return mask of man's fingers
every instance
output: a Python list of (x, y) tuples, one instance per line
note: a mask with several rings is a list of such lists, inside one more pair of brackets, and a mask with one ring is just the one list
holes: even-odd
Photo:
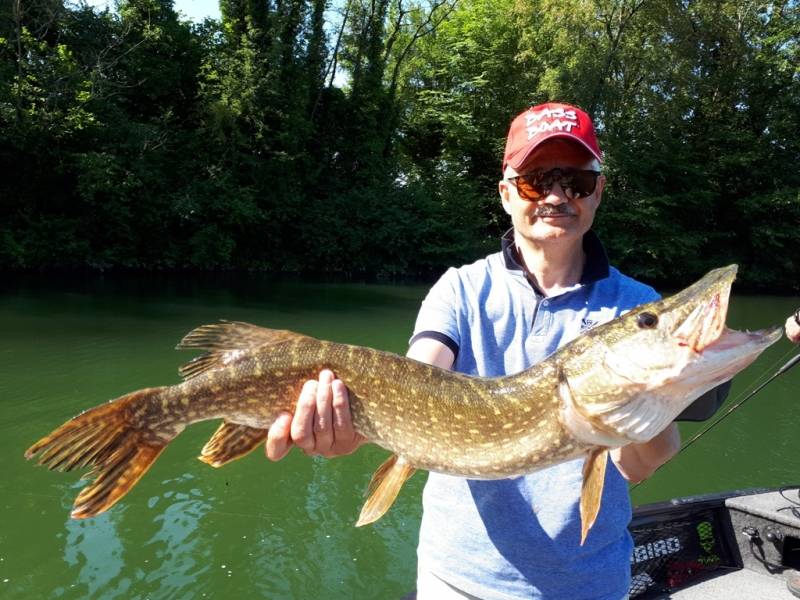
[(275, 461), (281, 460), (289, 451), (292, 445), (290, 434), (290, 428), (292, 420), (292, 414), (287, 412), (281, 412), (273, 423), (269, 430), (265, 446), (266, 455), (270, 460)]
[(315, 444), (314, 427), (316, 408), (316, 399), (318, 383), (314, 380), (309, 380), (304, 385), (298, 399), (294, 416), (291, 425), (291, 437), (295, 444), (303, 450), (308, 452), (313, 451)]
[(337, 379), (332, 382), (332, 397), (333, 419), (334, 435), (337, 445), (348, 444), (354, 440), (356, 434), (353, 427), (347, 390), (345, 384), (340, 380)]
[(326, 369), (321, 372), (319, 376), (319, 381), (316, 391), (316, 413), (314, 423), (314, 431), (315, 441), (314, 452), (324, 454), (328, 452), (333, 444), (334, 440), (334, 433), (331, 415), (332, 410), (331, 406), (332, 398), (331, 383), (334, 377), (331, 371)]
[(284, 412), (280, 414), (270, 428), (266, 443), (266, 455), (272, 460), (279, 460), (287, 454), (293, 444), (299, 447), (308, 454), (320, 454), (324, 456), (336, 456), (353, 452), (364, 439), (356, 433), (353, 426), (347, 389), (342, 381), (335, 379), (332, 371), (326, 369), (321, 372), (318, 381), (310, 380), (305, 383), (299, 395), (294, 415)]

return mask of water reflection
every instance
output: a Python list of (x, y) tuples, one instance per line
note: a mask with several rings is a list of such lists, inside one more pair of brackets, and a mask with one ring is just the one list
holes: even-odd
[(179, 477), (162, 481), (163, 487), (167, 490), (160, 497), (154, 496), (147, 502), (150, 508), (161, 508), (151, 522), (159, 528), (144, 544), (144, 550), (154, 558), (148, 568), (142, 569), (143, 578), (151, 598), (172, 598), (184, 596), (188, 590), (195, 589), (199, 577), (210, 569), (210, 554), (201, 524), (211, 509), (213, 498), (208, 502), (204, 499), (201, 489), (194, 486), (192, 473), (186, 473)]
[[(153, 599), (183, 597), (191, 590), (197, 589), (197, 579), (211, 568), (210, 552), (201, 523), (210, 511), (213, 501), (204, 500), (201, 489), (193, 486), (194, 475), (187, 473), (177, 478), (162, 482), (163, 494), (150, 497), (146, 507), (121, 502), (108, 512), (86, 520), (68, 519), (65, 523), (63, 558), (67, 565), (78, 571), (71, 585), (58, 587), (52, 591), (56, 597), (83, 598), (130, 598), (132, 589), (147, 590), (146, 596)], [(75, 484), (64, 498), (67, 507), (82, 484)], [(145, 541), (140, 534), (153, 531)]]
[(91, 519), (83, 520), (68, 519), (65, 523), (66, 534), (63, 555), (63, 559), (69, 566), (79, 568), (75, 583), (70, 586), (71, 590), (83, 597), (92, 597), (117, 598), (126, 591), (128, 586), (122, 582), (115, 590), (112, 585), (115, 579), (123, 570), (125, 565), (124, 552), (124, 545), (118, 533), (118, 522), (123, 518), (124, 506), (121, 510), (105, 513)]

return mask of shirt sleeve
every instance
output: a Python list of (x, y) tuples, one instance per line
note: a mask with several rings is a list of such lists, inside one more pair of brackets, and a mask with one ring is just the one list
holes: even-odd
[(413, 334), (409, 341), (409, 346), (418, 339), (427, 337), (444, 343), (457, 356), (460, 343), (460, 337), (458, 327), (459, 296), (460, 284), (458, 272), (455, 268), (449, 268), (432, 287), (423, 301), (416, 321)]
[(651, 287), (647, 285), (642, 292), (641, 296), (638, 301), (636, 306), (640, 306), (644, 304), (661, 300), (662, 298), (661, 294)]
[(705, 421), (712, 417), (718, 410), (728, 396), (732, 383), (729, 381), (723, 383), (707, 392), (698, 398), (681, 413), (675, 420), (678, 421)]

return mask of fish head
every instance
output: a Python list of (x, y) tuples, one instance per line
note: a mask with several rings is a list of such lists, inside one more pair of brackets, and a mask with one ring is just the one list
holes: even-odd
[(560, 389), (573, 425), (576, 417), (584, 417), (593, 431), (609, 445), (647, 441), (659, 433), (699, 396), (729, 379), (753, 362), (762, 351), (781, 337), (780, 327), (753, 332), (731, 330), (725, 326), (731, 287), (737, 272), (736, 264), (713, 270), (692, 285), (670, 297), (638, 307), (610, 322), (596, 328), (577, 341), (574, 361), (567, 353)]

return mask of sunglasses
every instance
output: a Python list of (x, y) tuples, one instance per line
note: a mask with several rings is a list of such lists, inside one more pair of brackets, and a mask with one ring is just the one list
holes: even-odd
[(568, 199), (574, 199), (586, 197), (595, 191), (599, 171), (570, 168), (555, 168), (547, 171), (534, 171), (521, 175), (507, 178), (507, 181), (512, 182), (517, 188), (519, 196), (524, 200), (533, 201), (549, 194), (553, 185), (557, 180)]

